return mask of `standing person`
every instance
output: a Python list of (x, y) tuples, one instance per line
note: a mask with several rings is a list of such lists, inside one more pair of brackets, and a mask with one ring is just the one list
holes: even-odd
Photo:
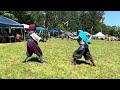
[(77, 39), (78, 42), (80, 46), (77, 50), (75, 50), (73, 54), (73, 59), (74, 57), (73, 63), (76, 64), (76, 60), (79, 58), (83, 58), (81, 57), (84, 56), (85, 60), (90, 60), (93, 66), (96, 66), (94, 62), (91, 54), (90, 53), (89, 47), (88, 44), (91, 44), (90, 38), (89, 40), (88, 38), (83, 30), (82, 29), (78, 31), (77, 37), (73, 37), (72, 39)]
[(47, 63), (43, 60), (43, 54), (39, 46), (38, 45), (39, 40), (40, 41), (44, 41), (41, 39), (42, 38), (38, 36), (35, 32), (35, 24), (31, 24), (30, 26), (29, 24), (29, 28), (27, 38), (27, 50), (26, 55), (23, 61), (24, 64), (30, 56), (31, 57), (33, 53), (37, 55), (38, 57), (39, 62), (40, 60), (40, 63), (45, 64)]

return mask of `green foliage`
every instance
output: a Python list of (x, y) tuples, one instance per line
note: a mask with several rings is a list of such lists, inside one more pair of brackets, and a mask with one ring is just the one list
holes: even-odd
[[(113, 35), (119, 37), (120, 35), (117, 33), (120, 32), (120, 27), (114, 26), (108, 26), (103, 23), (103, 22), (105, 18), (102, 16), (106, 13), (103, 11), (0, 11), (0, 15), (3, 15), (16, 21), (17, 21), (22, 24), (24, 23), (26, 24), (30, 24), (35, 23), (37, 27), (38, 26), (42, 26), (44, 23), (44, 21), (46, 21), (45, 24), (46, 28), (51, 29), (57, 29), (61, 28), (66, 31), (75, 31), (79, 30), (82, 25), (83, 29), (87, 31), (92, 34), (95, 34), (101, 31), (102, 32), (104, 33), (102, 34), (106, 34)], [(102, 22), (99, 21), (102, 19)], [(66, 24), (64, 23), (69, 22)]]
[(33, 23), (34, 23), (38, 26), (42, 26), (44, 22), (45, 18), (45, 16), (42, 11), (31, 11), (30, 16), (31, 14), (31, 19), (33, 19)]
[(18, 19), (13, 15), (15, 14), (13, 14), (9, 11), (0, 11), (0, 15), (2, 15), (8, 18), (13, 19), (13, 20), (18, 21)]
[(26, 22), (25, 18), (27, 17), (25, 15), (26, 11), (10, 11), (10, 13), (12, 13), (15, 17), (16, 18), (20, 21), (17, 21), (22, 24)]
[[(91, 32), (91, 28), (92, 28), (92, 34), (95, 34), (101, 30), (102, 23), (100, 23), (100, 20), (104, 18), (102, 16), (104, 15), (104, 11), (83, 11), (80, 13), (80, 20), (84, 29), (87, 30), (88, 32)], [(92, 27), (93, 27), (93, 28)]]
[(12, 19), (16, 21), (18, 21), (17, 17), (16, 19), (15, 16), (11, 13), (4, 13), (3, 15), (8, 18)]
[[(23, 64), (22, 61), (24, 58), (26, 51), (26, 42), (8, 43), (4, 44), (0, 44), (0, 78), (3, 79), (119, 79), (120, 77), (120, 73), (119, 75), (120, 69), (120, 61), (119, 63), (120, 55), (119, 50), (120, 46), (120, 42), (116, 42), (112, 41), (111, 42), (102, 40), (92, 40), (92, 44), (88, 46), (90, 46), (90, 50), (94, 60), (96, 64), (96, 67), (94, 67), (90, 65), (82, 63), (83, 64), (74, 65), (71, 63), (72, 59), (72, 55), (73, 53), (79, 46), (76, 40), (75, 41), (67, 40), (66, 39), (62, 40), (59, 38), (55, 38), (53, 39), (49, 39), (48, 42), (40, 42), (39, 45), (40, 46), (42, 51), (43, 51), (44, 56), (44, 60), (48, 62), (48, 64), (47, 65), (43, 65), (38, 62), (36, 62), (30, 61), (31, 58), (36, 58), (37, 61), (37, 57), (34, 53), (33, 56), (30, 58), (29, 59), (29, 61)], [(81, 60), (89, 63), (89, 61), (85, 61), (85, 60), (82, 56)]]
[(62, 25), (64, 24), (58, 24), (56, 27), (57, 30), (65, 30), (64, 26)]

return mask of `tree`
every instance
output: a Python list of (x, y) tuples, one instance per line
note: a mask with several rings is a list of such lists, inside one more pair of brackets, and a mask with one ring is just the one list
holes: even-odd
[(19, 23), (23, 23), (28, 24), (35, 23), (37, 27), (38, 26), (42, 26), (44, 23), (44, 21), (46, 21), (45, 24), (46, 27), (48, 27), (48, 29), (52, 29), (57, 28), (60, 26), (61, 27), (67, 31), (75, 31), (79, 30), (81, 26), (90, 33), (94, 34), (100, 31), (103, 31), (107, 33), (108, 32), (104, 30), (108, 30), (107, 29), (106, 25), (99, 21), (102, 19), (103, 22), (104, 20), (103, 15), (105, 14), (104, 11), (0, 11), (0, 14), (8, 17), (19, 22)]
[(64, 30), (65, 31), (64, 25), (62, 24), (58, 24), (56, 27), (57, 30)]
[(26, 15), (26, 11), (10, 11), (10, 13), (11, 13), (18, 19), (19, 23), (22, 23), (20, 24), (25, 23), (27, 22), (26, 17), (25, 13)]
[(103, 22), (102, 23), (98, 22), (102, 19), (104, 19), (102, 16), (104, 15), (104, 11), (81, 11), (79, 15), (80, 15), (80, 18), (81, 24), (84, 28), (84, 29), (89, 31), (87, 32), (91, 32), (91, 27), (92, 29), (92, 34), (94, 34), (100, 31), (101, 31), (102, 24)]
[(45, 16), (43, 12), (44, 11), (32, 11), (31, 14), (31, 18), (32, 18), (34, 23), (38, 26), (42, 26), (44, 22), (45, 18)]
[(0, 15), (2, 15), (13, 20), (18, 21), (18, 17), (17, 19), (14, 14), (13, 14), (9, 11), (0, 11)]

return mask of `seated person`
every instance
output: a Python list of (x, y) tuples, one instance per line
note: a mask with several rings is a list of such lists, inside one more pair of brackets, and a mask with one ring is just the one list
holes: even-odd
[(16, 34), (16, 40), (21, 40), (21, 35), (20, 34)]

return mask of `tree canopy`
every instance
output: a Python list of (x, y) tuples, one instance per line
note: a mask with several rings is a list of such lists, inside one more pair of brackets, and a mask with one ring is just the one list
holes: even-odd
[(45, 25), (45, 27), (49, 29), (47, 30), (54, 29), (63, 29), (65, 31), (73, 31), (71, 32), (79, 30), (81, 26), (82, 26), (84, 30), (88, 31), (89, 33), (94, 34), (100, 31), (103, 32), (105, 33), (103, 34), (106, 34), (118, 36), (118, 35), (120, 31), (120, 27), (114, 26), (109, 26), (105, 25), (103, 21), (104, 21), (104, 17), (102, 16), (106, 13), (103, 11), (0, 11), (0, 15), (2, 15), (14, 20), (22, 24), (23, 23), (28, 24), (35, 23), (37, 27), (38, 26), (43, 26), (44, 23)]

